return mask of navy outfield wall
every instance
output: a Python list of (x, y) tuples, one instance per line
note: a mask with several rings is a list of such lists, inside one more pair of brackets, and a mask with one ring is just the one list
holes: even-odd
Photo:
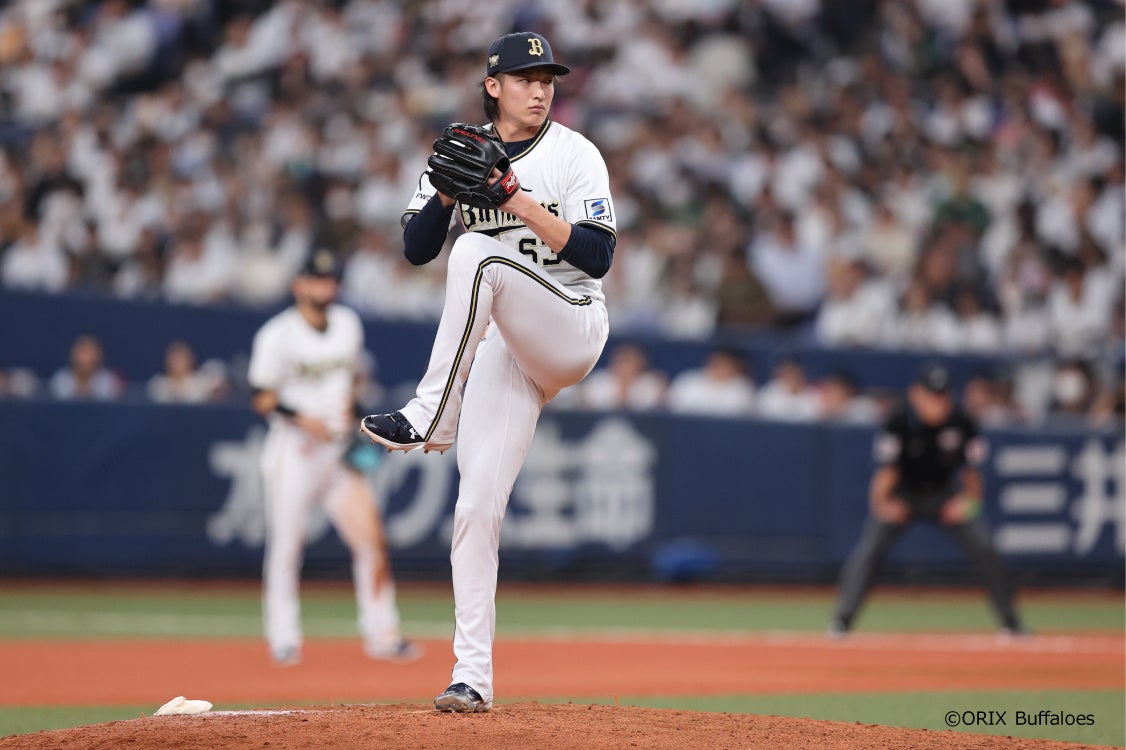
[[(502, 534), (502, 575), (515, 576), (825, 580), (833, 576), (858, 535), (865, 516), (872, 430), (857, 427), (698, 419), (660, 414), (545, 413), (514, 492)], [(258, 460), (265, 425), (247, 409), (228, 406), (189, 407), (0, 400), (0, 575), (256, 575), (260, 569), (263, 521)], [(1027, 576), (1065, 573), (1120, 582), (1126, 531), (1122, 436), (1091, 433), (1012, 430), (988, 433), (992, 450), (986, 470), (987, 516), (1008, 564)], [(448, 576), (448, 544), (457, 479), (455, 457), (416, 453), (388, 455), (371, 480), (386, 501), (387, 527), (396, 566), (405, 576)], [(966, 571), (960, 552), (934, 528), (910, 530), (892, 554), (892, 567)], [(347, 573), (346, 552), (321, 515), (312, 517), (307, 569), (333, 575)]]

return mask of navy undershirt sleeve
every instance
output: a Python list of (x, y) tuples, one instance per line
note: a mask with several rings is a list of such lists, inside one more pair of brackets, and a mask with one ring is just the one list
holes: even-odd
[(436, 258), (440, 252), (448, 234), (451, 219), (455, 204), (448, 207), (442, 207), (439, 196), (435, 194), (410, 221), (406, 223), (403, 234), (404, 240), (404, 255), (413, 265), (421, 266)]
[(585, 225), (573, 224), (569, 240), (559, 253), (559, 257), (594, 278), (603, 278), (609, 270), (612, 263), (616, 240), (613, 234)]

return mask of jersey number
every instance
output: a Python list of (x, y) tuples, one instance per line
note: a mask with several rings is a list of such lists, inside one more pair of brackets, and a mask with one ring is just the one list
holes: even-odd
[(542, 266), (549, 266), (559, 264), (562, 260), (536, 237), (525, 237), (520, 239), (519, 244), (519, 253), (530, 256), (534, 262)]

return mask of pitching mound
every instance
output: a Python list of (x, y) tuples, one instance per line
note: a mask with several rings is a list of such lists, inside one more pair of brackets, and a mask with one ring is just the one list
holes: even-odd
[(520, 703), (499, 705), (490, 713), (471, 715), (438, 714), (424, 705), (366, 705), (231, 712), (217, 711), (202, 715), (143, 718), (0, 739), (0, 748), (159, 748), (251, 748), (378, 748), (385, 750), (424, 748), (477, 747), (499, 750), (538, 748), (589, 750), (600, 748), (709, 748), (756, 748), (879, 749), (942, 748), (1005, 750), (1075, 750), (1083, 746), (1068, 743), (778, 717), (622, 707)]

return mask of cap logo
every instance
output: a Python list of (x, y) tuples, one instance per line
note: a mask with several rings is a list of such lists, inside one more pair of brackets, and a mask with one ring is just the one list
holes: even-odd
[(499, 54), (494, 54), (489, 57), (488, 61), (489, 67), (496, 67), (499, 63)]
[(536, 56), (542, 56), (544, 53), (544, 49), (540, 40), (536, 38), (530, 38), (529, 41), (530, 45), (529, 54)]
[(334, 269), (334, 260), (332, 255), (327, 251), (322, 251), (315, 256), (314, 265), (318, 272), (326, 274), (332, 272)]

